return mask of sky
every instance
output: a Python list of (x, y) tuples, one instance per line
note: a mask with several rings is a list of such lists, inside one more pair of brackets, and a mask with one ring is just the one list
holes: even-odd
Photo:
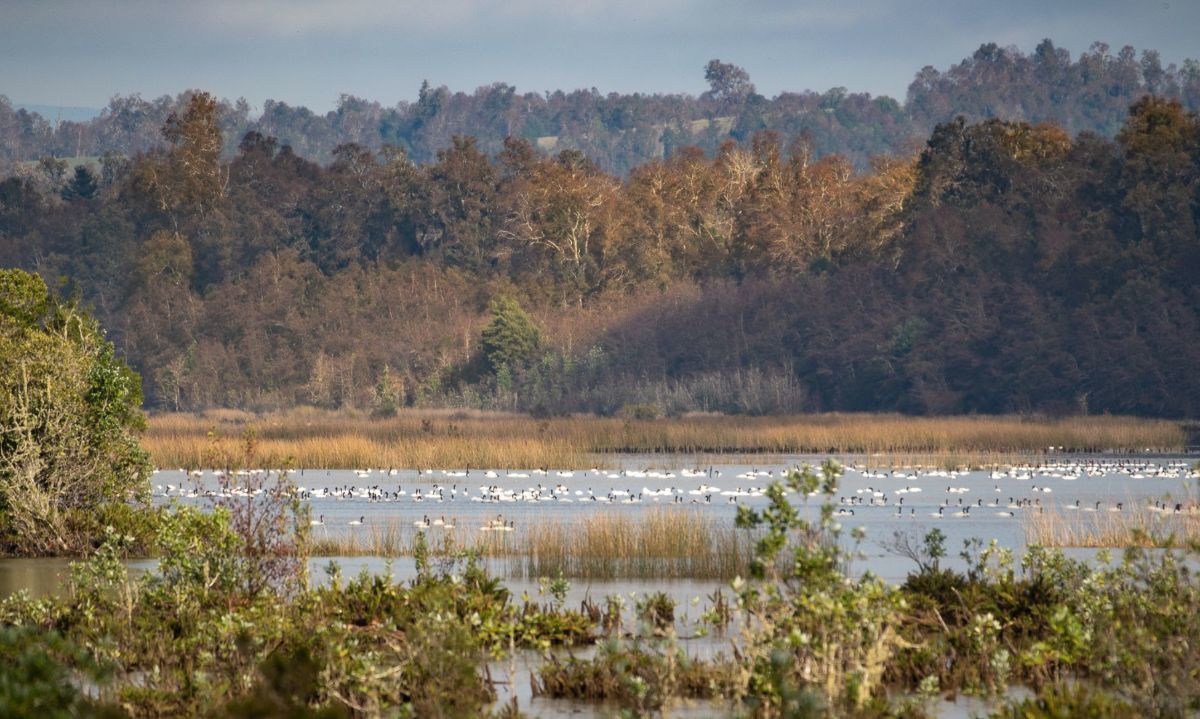
[(499, 81), (525, 92), (595, 88), (602, 92), (699, 93), (706, 89), (702, 67), (713, 57), (745, 67), (761, 94), (843, 87), (903, 99), (909, 82), (923, 65), (945, 70), (988, 41), (1030, 52), (1046, 36), (1076, 56), (1095, 41), (1159, 50), (1164, 64), (1200, 57), (1200, 0), (669, 0), (219, 0), (0, 0), (0, 94), (18, 103), (102, 108), (112, 96), (138, 93), (147, 99), (196, 87), (231, 100), (244, 96), (257, 109), (269, 98), (323, 112), (333, 108), (343, 92), (389, 105), (414, 100), (422, 80), (466, 92)]

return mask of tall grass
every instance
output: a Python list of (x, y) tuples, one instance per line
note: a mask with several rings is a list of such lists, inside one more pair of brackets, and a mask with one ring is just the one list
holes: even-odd
[[(657, 508), (635, 515), (620, 513), (598, 513), (567, 520), (553, 520), (516, 528), (513, 532), (479, 531), (479, 523), (457, 523), (452, 531), (434, 527), (424, 530), (431, 555), (443, 556), (462, 549), (472, 549), (484, 557), (496, 560), (496, 567), (513, 577), (563, 576), (588, 579), (653, 578), (729, 579), (746, 574), (754, 542), (743, 530), (686, 509)], [(319, 526), (313, 534), (311, 553), (315, 556), (412, 556), (419, 529), (394, 520), (349, 531), (338, 529), (328, 532)]]
[(1027, 544), (1035, 544), (1048, 547), (1078, 548), (1098, 548), (1157, 547), (1161, 548), (1194, 547), (1200, 545), (1200, 513), (1190, 501), (1180, 513), (1156, 511), (1146, 506), (1127, 506), (1119, 512), (1102, 511), (1090, 512), (1076, 510), (1066, 511), (1060, 507), (1049, 507), (1042, 512), (1026, 514), (1023, 520)]
[(567, 467), (584, 468), (604, 461), (595, 455), (618, 453), (697, 454), (829, 454), (865, 457), (876, 463), (920, 460), (926, 464), (985, 464), (990, 458), (1024, 456), (1060, 447), (1067, 451), (1175, 450), (1183, 447), (1185, 434), (1176, 422), (1118, 417), (1046, 418), (992, 417), (913, 418), (898, 415), (836, 414), (760, 417), (702, 416), (647, 420), (577, 416), (542, 420), (523, 415), (470, 411), (409, 410), (390, 418), (375, 418), (362, 414), (301, 409), (262, 415), (231, 411), (152, 416), (144, 442), (159, 467), (205, 467), (238, 455), (238, 437), (248, 428), (255, 430), (254, 459), (261, 467), (291, 464), (312, 468), (396, 467), (489, 467), (500, 468)]
[(524, 551), (510, 563), (510, 573), (526, 577), (553, 576), (560, 571), (566, 576), (602, 579), (625, 578), (659, 579), (678, 578), (730, 579), (739, 575), (746, 576), (754, 544), (744, 531), (692, 511), (659, 508), (635, 517), (626, 514), (606, 513), (592, 515), (572, 523), (541, 523), (530, 528), (524, 539)]
[[(314, 556), (367, 556), (390, 557), (413, 556), (419, 530), (415, 526), (393, 519), (382, 522), (373, 522), (350, 531), (344, 528), (314, 527), (311, 533), (309, 552)], [(471, 532), (476, 527), (446, 530), (439, 527), (424, 530), (428, 549), (434, 556), (444, 556), (475, 543)], [(486, 546), (480, 546), (481, 554), (492, 555)]]

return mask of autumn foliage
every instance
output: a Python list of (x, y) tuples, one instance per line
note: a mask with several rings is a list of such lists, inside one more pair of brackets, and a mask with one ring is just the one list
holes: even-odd
[[(726, 141), (711, 154), (688, 146), (615, 177), (576, 149), (549, 154), (514, 136), (491, 154), (470, 137), (456, 137), (428, 163), (414, 162), (403, 149), (342, 145), (327, 166), (311, 163), (274, 138), (250, 131), (231, 160), (221, 159), (219, 115), (211, 97), (198, 93), (163, 129), (168, 146), (133, 158), (89, 196), (51, 192), (20, 176), (0, 182), (0, 262), (66, 278), (112, 332), (119, 348), (142, 373), (148, 403), (163, 409), (320, 407), (378, 409), (383, 385), (387, 406), (471, 406), (552, 414), (576, 411), (620, 413), (624, 407), (757, 413), (827, 410), (898, 410), (911, 413), (1106, 412), (1177, 416), (1200, 415), (1200, 302), (1193, 279), (1200, 263), (1196, 223), (1200, 151), (1197, 117), (1176, 102), (1146, 97), (1135, 104), (1115, 140), (1019, 122), (953, 120), (936, 126), (920, 156), (878, 158), (864, 171), (839, 155), (819, 154), (804, 134), (755, 133), (744, 142)], [(499, 298), (530, 319), (539, 339), (497, 373), (482, 333)]]

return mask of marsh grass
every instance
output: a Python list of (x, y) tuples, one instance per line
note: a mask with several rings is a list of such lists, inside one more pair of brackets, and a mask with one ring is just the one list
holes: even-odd
[(462, 550), (473, 550), (509, 576), (527, 578), (556, 576), (559, 572), (570, 578), (597, 579), (727, 579), (746, 575), (754, 540), (746, 531), (686, 509), (656, 508), (633, 516), (623, 513), (603, 512), (568, 520), (552, 520), (516, 528), (513, 532), (480, 531), (479, 520), (471, 523), (455, 522), (454, 529), (446, 530), (436, 526), (423, 530), (397, 520), (365, 525), (352, 530), (318, 527), (312, 538), (311, 553), (315, 556), (412, 556), (418, 531), (424, 531), (431, 556), (447, 556)]
[(457, 526), (449, 530), (437, 527), (420, 530), (411, 523), (393, 519), (380, 522), (373, 522), (354, 528), (320, 526), (314, 527), (311, 536), (310, 553), (314, 556), (362, 556), (395, 557), (413, 556), (419, 532), (424, 532), (428, 551), (434, 556), (445, 557), (465, 549), (476, 549), (483, 556), (494, 556), (505, 553), (504, 542), (481, 537), (476, 526)]
[(1047, 507), (1043, 512), (1026, 514), (1023, 520), (1027, 544), (1063, 548), (1105, 548), (1118, 549), (1130, 547), (1161, 548), (1193, 547), (1200, 546), (1200, 514), (1194, 502), (1181, 502), (1182, 512), (1160, 511), (1144, 505), (1133, 506), (1127, 502), (1121, 511), (1112, 512), (1103, 507), (1098, 511), (1067, 510), (1058, 506)]
[(727, 579), (746, 574), (753, 547), (753, 539), (743, 530), (686, 509), (653, 509), (635, 517), (626, 514), (600, 513), (569, 523), (547, 522), (530, 527), (524, 538), (524, 551), (510, 561), (510, 573), (524, 577), (553, 576), (560, 571), (566, 576), (602, 579), (625, 578), (660, 579), (690, 578), (703, 579)]
[(255, 458), (260, 466), (299, 466), (317, 469), (341, 469), (365, 467), (504, 468), (561, 467), (584, 468), (605, 463), (602, 455), (624, 453), (710, 455), (823, 454), (860, 458), (872, 465), (979, 466), (1022, 460), (1053, 447), (1069, 451), (1111, 451), (1180, 450), (1186, 435), (1176, 422), (1117, 417), (1044, 418), (1000, 417), (915, 418), (889, 414), (831, 414), (761, 417), (703, 415), (651, 420), (575, 416), (540, 420), (524, 415), (476, 411), (408, 410), (389, 418), (302, 408), (280, 413), (257, 415), (229, 410), (152, 416), (143, 443), (159, 467), (214, 467), (238, 453), (239, 439), (249, 427), (255, 434)]

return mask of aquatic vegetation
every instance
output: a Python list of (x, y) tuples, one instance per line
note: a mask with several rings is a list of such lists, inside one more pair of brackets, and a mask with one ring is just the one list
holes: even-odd
[(733, 662), (700, 661), (689, 657), (677, 646), (670, 643), (660, 646), (641, 640), (628, 641), (610, 640), (602, 645), (594, 658), (587, 660), (572, 658), (564, 660), (553, 657), (539, 669), (533, 685), (534, 695), (608, 702), (642, 713), (662, 710), (666, 705), (689, 699), (723, 699), (733, 695), (741, 681), (739, 667)]
[[(738, 526), (766, 529), (756, 548), (751, 580), (738, 586), (739, 604), (746, 616), (743, 652), (748, 677), (742, 698), (757, 716), (787, 716), (795, 714), (797, 702), (807, 703), (810, 691), (818, 694), (836, 710), (861, 711), (883, 688), (883, 674), (903, 642), (900, 635), (904, 604), (900, 591), (869, 575), (855, 581), (843, 572), (850, 556), (841, 544), (842, 527), (835, 521), (832, 500), (841, 468), (827, 461), (818, 474), (807, 468), (789, 473), (784, 483), (775, 483), (769, 488), (770, 505), (761, 511), (739, 506)], [(824, 499), (817, 521), (808, 520), (786, 498), (785, 487), (803, 498), (820, 494)]]
[(610, 453), (695, 454), (822, 453), (863, 457), (874, 466), (909, 464), (966, 466), (1008, 463), (1052, 447), (1067, 451), (1179, 449), (1186, 439), (1178, 422), (1118, 417), (1027, 418), (1019, 417), (911, 417), (883, 414), (827, 414), (761, 417), (699, 415), (657, 419), (580, 416), (539, 419), (530, 416), (478, 411), (404, 410), (391, 417), (373, 417), (369, 414), (300, 409), (261, 415), (226, 410), (194, 414), (165, 414), (151, 417), (144, 444), (159, 467), (220, 467), (220, 456), (237, 448), (237, 438), (249, 426), (256, 428), (259, 466), (282, 466), (287, 462), (307, 468), (405, 467), (477, 468), (592, 467)]
[(525, 578), (551, 577), (560, 573), (568, 577), (594, 579), (630, 578), (651, 579), (731, 579), (746, 572), (752, 549), (753, 536), (711, 517), (683, 509), (655, 508), (633, 516), (605, 511), (569, 519), (547, 519), (510, 532), (479, 532), (476, 526), (457, 526), (448, 530), (435, 525), (423, 533), (394, 520), (372, 524), (355, 533), (320, 533), (313, 539), (310, 551), (316, 556), (413, 556), (417, 534), (422, 534), (428, 550), (435, 556), (452, 555), (466, 546), (482, 557), (498, 560), (493, 564), (508, 575)]
[(1120, 549), (1128, 547), (1153, 548), (1200, 548), (1200, 512), (1193, 497), (1182, 501), (1160, 502), (1156, 505), (1131, 506), (1117, 511), (1079, 511), (1072, 507), (1054, 506), (1039, 512), (1025, 514), (1023, 520), (1027, 544), (1051, 547), (1079, 547)]
[[(138, 716), (206, 714), (231, 699), (251, 703), (267, 697), (356, 714), (378, 714), (386, 707), (407, 707), (418, 716), (475, 716), (495, 697), (481, 669), (486, 657), (516, 648), (591, 641), (591, 623), (579, 612), (515, 603), (500, 583), (483, 572), (474, 556), (465, 554), (435, 566), (425, 563), (419, 576), (406, 587), (387, 576), (361, 574), (344, 584), (336, 574), (324, 588), (307, 589), (299, 575), (281, 582), (281, 565), (263, 562), (248, 548), (229, 511), (180, 507), (165, 513), (159, 529), (157, 569), (133, 578), (122, 561), (129, 539), (114, 532), (89, 561), (75, 563), (67, 595), (57, 600), (36, 600), (19, 595), (0, 602), (0, 628), (40, 632), (57, 631), (74, 653), (54, 652), (51, 669), (69, 674), (91, 666), (104, 666), (105, 674), (94, 681), (96, 701)], [(281, 696), (263, 683), (273, 681), (273, 665), (294, 662), (318, 667), (316, 683), (305, 694)]]
[[(1190, 716), (1200, 709), (1200, 585), (1181, 551), (1128, 549), (1117, 559), (1103, 553), (1093, 562), (1071, 560), (1055, 549), (1033, 546), (1021, 557), (995, 544), (970, 539), (960, 547), (961, 571), (947, 567), (947, 537), (936, 529), (922, 536), (898, 536), (891, 546), (914, 562), (914, 570), (900, 586), (848, 572), (859, 536), (844, 533), (833, 507), (841, 470), (829, 462), (818, 470), (796, 470), (769, 488), (767, 506), (739, 508), (743, 574), (710, 598), (695, 620), (682, 615), (673, 596), (657, 591), (585, 602), (578, 612), (566, 607), (569, 571), (541, 575), (542, 602), (516, 598), (485, 566), (484, 548), (459, 544), (450, 535), (418, 530), (404, 540), (417, 565), (415, 577), (399, 582), (388, 572), (345, 577), (331, 564), (326, 583), (310, 587), (299, 563), (274, 559), (305, 556), (304, 515), (286, 492), (262, 492), (240, 509), (169, 507), (156, 524), (157, 568), (132, 577), (124, 561), (132, 538), (113, 530), (90, 558), (74, 565), (66, 594), (41, 600), (20, 594), (0, 602), (0, 656), (12, 659), (19, 685), (0, 677), (0, 706), (21, 707), (28, 691), (67, 711), (117, 711), (134, 716), (286, 713), (295, 716), (480, 716), (497, 701), (487, 663), (526, 648), (540, 654), (531, 679), (537, 696), (602, 702), (617, 710), (650, 715), (690, 701), (750, 717), (920, 717), (938, 695), (975, 694), (1003, 703), (1014, 686), (1026, 687), (1033, 696), (1010, 700), (998, 716)], [(665, 508), (645, 516), (652, 533), (686, 532), (689, 515)], [(260, 521), (288, 527), (290, 541), (263, 545), (253, 529)], [(715, 633), (730, 651), (689, 652), (691, 637)], [(494, 559), (531, 546), (515, 532), (492, 549)], [(66, 677), (87, 682), (86, 697), (63, 686)], [(815, 511), (792, 504), (793, 498), (821, 503)], [(598, 515), (598, 532), (619, 526)], [(600, 642), (592, 653), (577, 657), (575, 649)], [(510, 716), (521, 708), (508, 703), (498, 710)], [(548, 533), (546, 543), (566, 540)]]
[(675, 578), (730, 579), (745, 572), (750, 558), (753, 540), (748, 534), (708, 516), (685, 510), (656, 508), (633, 516), (614, 513), (591, 514), (571, 521), (546, 521), (530, 526), (508, 546), (513, 555), (509, 562), (509, 572), (524, 577), (551, 576), (561, 571), (567, 576), (593, 579), (614, 578), (668, 579)]
[[(1103, 555), (1096, 564), (1072, 560), (1055, 551), (1033, 546), (1018, 563), (1010, 550), (975, 540), (965, 542), (960, 555), (968, 568), (963, 573), (944, 569), (939, 560), (946, 555), (945, 537), (935, 530), (922, 539), (905, 542), (918, 568), (901, 587), (889, 586), (870, 576), (851, 580), (844, 571), (849, 552), (838, 540), (842, 531), (827, 500), (814, 522), (787, 501), (782, 485), (774, 486), (769, 507), (759, 511), (742, 509), (741, 524), (761, 529), (750, 579), (734, 582), (741, 635), (735, 643), (738, 680), (711, 695), (735, 700), (755, 717), (919, 715), (921, 707), (891, 697), (960, 691), (998, 697), (1017, 683), (1049, 692), (1029, 705), (1014, 705), (1013, 711), (1035, 711), (1037, 707), (1112, 707), (1116, 715), (1185, 716), (1200, 705), (1200, 587), (1180, 556), (1170, 552), (1150, 554), (1133, 549), (1115, 563)], [(641, 706), (628, 670), (611, 650), (591, 661), (553, 665), (540, 675), (545, 689), (569, 694), (591, 681), (608, 688), (599, 693)], [(794, 471), (785, 482), (795, 496), (834, 495), (838, 470), (829, 464), (819, 473)], [(1093, 700), (1053, 694), (1067, 682), (1093, 682), (1106, 688), (1106, 695)], [(644, 648), (629, 647), (624, 654), (645, 663)], [(725, 664), (713, 660), (707, 668), (713, 672)]]
[(1130, 704), (1117, 698), (1100, 686), (1076, 683), (1051, 685), (1034, 697), (1012, 702), (1002, 710), (990, 715), (990, 719), (1054, 719), (1074, 717), (1104, 717), (1110, 719), (1136, 719), (1145, 715)]

